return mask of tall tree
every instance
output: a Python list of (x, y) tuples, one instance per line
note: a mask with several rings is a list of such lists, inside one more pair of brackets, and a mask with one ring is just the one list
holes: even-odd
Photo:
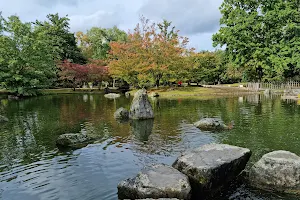
[(76, 39), (74, 35), (74, 34), (69, 31), (70, 27), (69, 26), (69, 19), (66, 15), (66, 17), (61, 17), (57, 14), (51, 14), (47, 15), (47, 20), (43, 22), (39, 21), (37, 21), (34, 23), (36, 26), (40, 26), (47, 34), (53, 46), (55, 46), (59, 47), (58, 49), (60, 57), (60, 60), (65, 60), (67, 59), (75, 63), (83, 64), (87, 62), (87, 59), (85, 58), (80, 50), (77, 45)]
[(20, 96), (28, 96), (37, 94), (37, 89), (42, 88), (46, 88), (51, 85), (55, 78), (56, 66), (55, 60), (59, 58), (56, 47), (52, 46), (52, 42), (49, 38), (45, 30), (38, 27), (32, 27), (31, 23), (22, 23), (20, 19), (16, 16), (11, 16), (5, 19), (0, 15), (0, 80), (1, 86), (13, 93)]
[(292, 0), (288, 1), (284, 0), (247, 0), (243, 1), (239, 0), (225, 0), (220, 8), (222, 15), (220, 22), (221, 27), (218, 33), (213, 36), (214, 45), (226, 46), (226, 52), (230, 59), (235, 64), (245, 69), (247, 72), (248, 79), (252, 79), (261, 80), (262, 78), (270, 80), (282, 80), (299, 74), (300, 70), (300, 66), (298, 61), (300, 55), (298, 46), (300, 43), (300, 0)]
[(180, 72), (186, 67), (185, 56), (189, 55), (190, 49), (187, 49), (188, 39), (178, 35), (178, 31), (175, 31), (173, 27), (170, 33), (168, 29), (171, 23), (165, 21), (159, 26), (153, 23), (152, 24), (146, 19), (142, 17), (140, 22), (133, 31), (129, 33), (128, 42), (123, 43), (117, 42), (111, 42), (111, 54), (112, 60), (109, 65), (111, 73), (115, 76), (124, 79), (130, 83), (139, 83), (140, 85), (151, 84), (160, 85), (160, 81), (164, 79), (165, 80), (180, 79)]
[(127, 34), (123, 31), (114, 26), (113, 28), (108, 28), (108, 29), (97, 27), (93, 27), (85, 34), (82, 32), (77, 32), (76, 35), (79, 45), (83, 52), (89, 59), (102, 60), (106, 59), (110, 49), (110, 47), (109, 43), (113, 41), (121, 42), (127, 40)]

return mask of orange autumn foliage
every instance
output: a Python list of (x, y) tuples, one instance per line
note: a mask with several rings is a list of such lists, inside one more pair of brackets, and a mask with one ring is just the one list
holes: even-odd
[[(186, 58), (194, 49), (187, 49), (188, 38), (179, 36), (177, 31), (171, 34), (168, 34), (161, 28), (162, 24), (149, 23), (149, 19), (141, 18), (141, 23), (139, 23), (133, 31), (128, 33), (128, 42), (111, 42), (110, 45), (111, 48), (110, 53), (110, 60), (109, 67), (111, 75), (115, 77), (120, 78), (131, 84), (143, 86), (145, 84), (154, 84), (158, 87), (161, 80), (168, 81), (183, 79), (182, 75), (188, 66), (186, 62)], [(165, 26), (166, 30), (169, 28)], [(167, 24), (168, 27), (171, 24)]]

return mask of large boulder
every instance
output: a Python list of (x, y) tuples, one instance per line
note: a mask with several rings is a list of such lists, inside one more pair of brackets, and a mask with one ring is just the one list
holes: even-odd
[(7, 117), (0, 115), (0, 123), (8, 122), (9, 120)]
[(56, 141), (57, 146), (62, 147), (81, 148), (79, 147), (85, 146), (93, 139), (84, 134), (78, 133), (79, 134), (67, 133), (69, 134), (64, 134), (59, 136)]
[(217, 118), (204, 118), (199, 121), (195, 123), (194, 122), (194, 127), (195, 126), (200, 129), (203, 130), (207, 131), (222, 130), (228, 129), (228, 127), (221, 119)]
[(114, 118), (117, 119), (121, 120), (125, 120), (129, 119), (129, 111), (126, 109), (122, 107), (118, 109), (117, 110), (114, 114)]
[(154, 118), (154, 114), (153, 109), (149, 101), (147, 93), (148, 92), (144, 89), (140, 89), (142, 90), (139, 90), (135, 93), (134, 98), (131, 105), (130, 111), (130, 115), (129, 115), (131, 119), (150, 119)]
[(169, 166), (162, 164), (158, 164), (143, 168), (135, 178), (125, 180), (120, 182), (118, 186), (118, 193), (119, 199), (139, 199), (154, 198), (152, 199), (167, 198), (190, 199), (191, 195), (191, 188), (189, 182), (188, 177), (181, 173), (177, 170)]
[(114, 93), (108, 93), (110, 94), (105, 94), (104, 97), (110, 99), (115, 99), (120, 97), (120, 94)]
[(249, 149), (223, 144), (208, 144), (184, 154), (177, 159), (172, 166), (188, 176), (191, 184), (193, 188), (194, 195), (199, 196), (210, 193), (212, 194), (218, 191), (229, 182), (235, 179), (244, 169), (251, 155), (251, 151)]
[(270, 191), (271, 190), (279, 192), (295, 194), (300, 194), (300, 157), (293, 153), (286, 151), (279, 150), (281, 151), (275, 151), (264, 155), (258, 162), (254, 164), (249, 173), (249, 177), (250, 185), (254, 187)]

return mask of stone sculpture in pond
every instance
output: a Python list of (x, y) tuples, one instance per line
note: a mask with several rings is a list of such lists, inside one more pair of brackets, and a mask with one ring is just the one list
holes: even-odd
[(225, 124), (221, 119), (217, 118), (204, 118), (199, 121), (195, 123), (194, 122), (194, 127), (195, 126), (200, 129), (204, 131), (218, 131), (227, 130), (233, 128), (234, 123), (232, 122), (228, 125)]
[(147, 119), (152, 119), (154, 118), (154, 114), (152, 106), (148, 98), (147, 92), (145, 89), (141, 89), (136, 92), (130, 108), (130, 112), (129, 115), (130, 119), (136, 119), (140, 120)]

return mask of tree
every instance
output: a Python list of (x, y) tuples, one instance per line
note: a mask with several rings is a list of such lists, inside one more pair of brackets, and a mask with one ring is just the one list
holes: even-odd
[(77, 41), (79, 45), (83, 52), (88, 58), (98, 60), (102, 60), (107, 58), (107, 55), (110, 49), (110, 47), (109, 43), (113, 41), (121, 42), (127, 40), (127, 34), (123, 31), (114, 26), (115, 27), (107, 29), (98, 27), (93, 27), (85, 34), (82, 32), (78, 32), (76, 33)]
[(60, 67), (59, 75), (60, 79), (61, 80), (68, 83), (72, 83), (74, 92), (77, 85), (81, 85), (84, 83), (91, 82), (95, 82), (100, 83), (104, 80), (108, 78), (108, 69), (104, 62), (100, 60), (94, 60), (89, 63), (85, 65), (75, 64), (77, 63), (72, 63), (67, 60), (65, 60), (59, 65)]
[(300, 0), (294, 0), (289, 1), (283, 0), (259, 0), (255, 1), (249, 0), (242, 1), (238, 0), (225, 0), (220, 8), (222, 15), (220, 22), (221, 27), (218, 33), (213, 36), (214, 46), (226, 46), (226, 52), (231, 61), (236, 65), (246, 69), (247, 73), (248, 79), (252, 79), (261, 80), (262, 78), (270, 80), (282, 80), (299, 74), (300, 70), (300, 65), (297, 61), (300, 57), (299, 47), (300, 41)]
[(186, 66), (185, 57), (189, 55), (191, 49), (187, 49), (188, 39), (178, 35), (178, 32), (173, 27), (170, 33), (168, 29), (171, 24), (170, 22), (165, 21), (161, 24), (157, 25), (154, 23), (150, 24), (149, 20), (142, 17), (140, 22), (136, 27), (133, 32), (129, 32), (127, 42), (110, 42), (111, 49), (110, 54), (111, 61), (109, 64), (110, 71), (114, 77), (123, 79), (127, 82), (135, 85), (144, 86), (148, 84), (154, 84), (159, 87), (161, 79), (169, 81), (183, 78), (179, 76)]
[(197, 83), (202, 82), (211, 82), (215, 83), (216, 82), (221, 81), (221, 74), (224, 73), (224, 67), (222, 51), (211, 52), (207, 51), (203, 51), (203, 52), (193, 54), (190, 58), (191, 60), (191, 66), (189, 73), (190, 80)]
[(74, 33), (69, 32), (69, 19), (66, 15), (66, 17), (61, 17), (57, 14), (51, 14), (47, 15), (47, 20), (43, 22), (37, 21), (34, 24), (44, 30), (48, 36), (51, 41), (51, 45), (58, 47), (58, 52), (60, 56), (60, 60), (65, 60), (67, 59), (74, 63), (83, 64), (87, 63), (87, 59), (85, 58), (80, 50), (77, 45), (76, 39), (74, 35)]
[(6, 19), (0, 15), (0, 82), (2, 87), (19, 96), (29, 96), (37, 94), (39, 88), (46, 88), (50, 86), (54, 80), (56, 69), (56, 64), (55, 60), (59, 57), (57, 53), (56, 47), (53, 47), (46, 32), (38, 27), (32, 27), (31, 23), (22, 23), (20, 19), (16, 16), (11, 16)]

